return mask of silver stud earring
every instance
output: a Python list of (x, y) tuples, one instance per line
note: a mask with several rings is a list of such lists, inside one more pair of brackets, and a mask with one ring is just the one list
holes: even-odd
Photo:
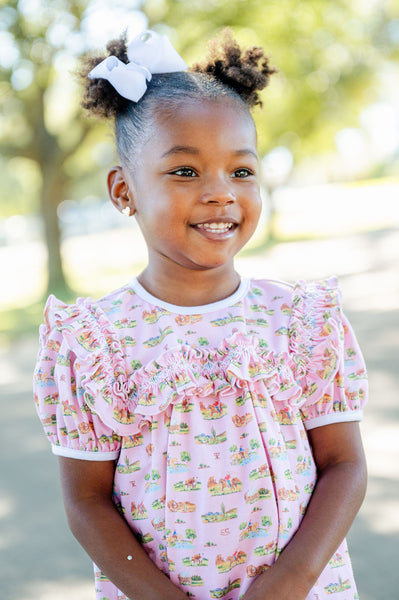
[(129, 206), (127, 206), (121, 210), (121, 212), (123, 215), (128, 217), (131, 216), (131, 211)]

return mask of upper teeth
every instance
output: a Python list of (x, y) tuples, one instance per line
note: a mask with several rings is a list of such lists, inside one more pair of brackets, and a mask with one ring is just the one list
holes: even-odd
[(210, 223), (198, 224), (198, 227), (202, 229), (214, 231), (226, 231), (230, 229), (233, 225), (233, 223), (229, 222), (231, 223), (225, 222), (227, 223), (220, 222), (222, 223)]

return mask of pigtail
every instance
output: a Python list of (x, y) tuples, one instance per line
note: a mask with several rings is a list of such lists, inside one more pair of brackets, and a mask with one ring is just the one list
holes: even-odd
[(128, 64), (127, 49), (127, 37), (125, 32), (119, 38), (109, 41), (106, 47), (107, 53), (101, 56), (85, 56), (82, 60), (82, 66), (77, 74), (83, 85), (84, 89), (81, 105), (91, 114), (97, 117), (104, 118), (113, 118), (127, 109), (129, 101), (118, 94), (113, 86), (106, 79), (90, 79), (87, 74), (96, 66), (106, 58), (111, 55), (115, 56), (124, 63)]
[(190, 71), (209, 74), (224, 84), (234, 89), (237, 93), (248, 106), (262, 105), (259, 95), (259, 91), (263, 90), (268, 84), (271, 75), (279, 71), (275, 68), (269, 66), (269, 59), (262, 48), (255, 46), (246, 50), (242, 50), (234, 38), (230, 29), (224, 29), (220, 38), (212, 39), (209, 45), (209, 56), (205, 61), (192, 65)]
[(109, 56), (114, 56), (124, 63), (128, 64), (126, 32), (120, 38), (111, 40), (102, 54), (83, 58), (78, 76), (83, 86), (82, 105), (91, 115), (106, 119), (110, 118), (114, 120), (116, 142), (119, 156), (123, 165), (133, 164), (133, 159), (140, 149), (148, 125), (154, 118), (155, 110), (177, 111), (188, 98), (199, 101), (217, 98), (231, 98), (245, 103), (248, 108), (262, 104), (258, 92), (267, 86), (271, 74), (277, 72), (275, 68), (269, 66), (269, 61), (262, 48), (256, 46), (243, 51), (233, 37), (231, 31), (225, 29), (220, 39), (211, 42), (209, 59), (200, 64), (196, 64), (187, 71), (154, 74), (148, 84), (145, 92), (138, 102), (131, 101), (121, 96), (108, 80), (99, 78), (91, 79), (87, 76), (91, 70)]

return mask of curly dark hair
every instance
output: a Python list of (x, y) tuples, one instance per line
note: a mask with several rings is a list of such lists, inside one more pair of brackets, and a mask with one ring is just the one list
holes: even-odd
[(209, 43), (209, 57), (203, 62), (193, 65), (188, 71), (153, 75), (146, 92), (140, 101), (136, 103), (121, 97), (106, 79), (88, 79), (88, 72), (108, 56), (113, 55), (123, 62), (128, 64), (126, 32), (118, 39), (112, 40), (106, 45), (107, 55), (86, 57), (78, 74), (82, 80), (85, 88), (81, 105), (92, 115), (102, 118), (114, 118), (117, 147), (121, 162), (128, 165), (142, 138), (145, 127), (154, 110), (161, 105), (163, 110), (175, 110), (177, 105), (188, 98), (197, 99), (205, 99), (221, 97), (235, 98), (247, 110), (253, 106), (262, 104), (258, 93), (268, 85), (270, 76), (278, 70), (269, 66), (269, 60), (262, 48), (255, 46), (246, 50), (242, 50), (229, 29), (225, 29), (219, 37)]
[(268, 85), (270, 76), (278, 71), (269, 65), (269, 60), (262, 47), (254, 46), (245, 50), (241, 49), (230, 29), (225, 28), (220, 37), (210, 41), (208, 48), (209, 56), (203, 62), (195, 64), (189, 69), (193, 72), (207, 73), (225, 85), (233, 89), (248, 106), (263, 105), (258, 94)]
[(121, 35), (119, 39), (112, 40), (106, 45), (107, 54), (103, 56), (87, 56), (82, 59), (82, 67), (78, 74), (84, 86), (84, 93), (81, 104), (90, 113), (98, 117), (103, 118), (115, 117), (122, 112), (126, 111), (128, 107), (129, 101), (118, 94), (112, 85), (107, 81), (103, 79), (92, 79), (88, 78), (88, 73), (108, 56), (115, 56), (127, 65), (128, 61), (126, 32)]

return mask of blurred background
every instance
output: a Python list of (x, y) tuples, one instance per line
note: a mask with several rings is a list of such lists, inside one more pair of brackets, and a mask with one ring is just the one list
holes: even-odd
[(48, 292), (69, 302), (79, 295), (99, 296), (123, 284), (140, 271), (146, 260), (145, 246), (134, 220), (122, 217), (107, 200), (105, 181), (108, 168), (115, 162), (112, 127), (85, 117), (79, 106), (80, 90), (74, 74), (79, 55), (102, 48), (108, 40), (127, 30), (129, 39), (147, 27), (168, 35), (188, 64), (202, 58), (207, 41), (227, 25), (232, 28), (240, 44), (264, 46), (279, 71), (263, 94), (263, 108), (253, 111), (259, 134), (264, 210), (256, 235), (237, 260), (237, 268), (246, 275), (292, 281), (338, 275), (344, 294), (344, 307), (356, 331), (369, 368), (371, 396), (362, 427), (370, 472), (369, 495), (348, 537), (361, 600), (393, 600), (398, 598), (399, 572), (396, 565), (399, 554), (399, 351), (399, 0), (143, 0), (109, 1), (23, 0), (0, 3), (0, 382), (1, 404), (0, 573), (2, 596), (5, 600), (92, 600), (94, 596), (90, 562), (67, 530), (59, 489), (56, 459), (50, 453), (34, 409), (30, 384), (37, 350), (37, 331)]

